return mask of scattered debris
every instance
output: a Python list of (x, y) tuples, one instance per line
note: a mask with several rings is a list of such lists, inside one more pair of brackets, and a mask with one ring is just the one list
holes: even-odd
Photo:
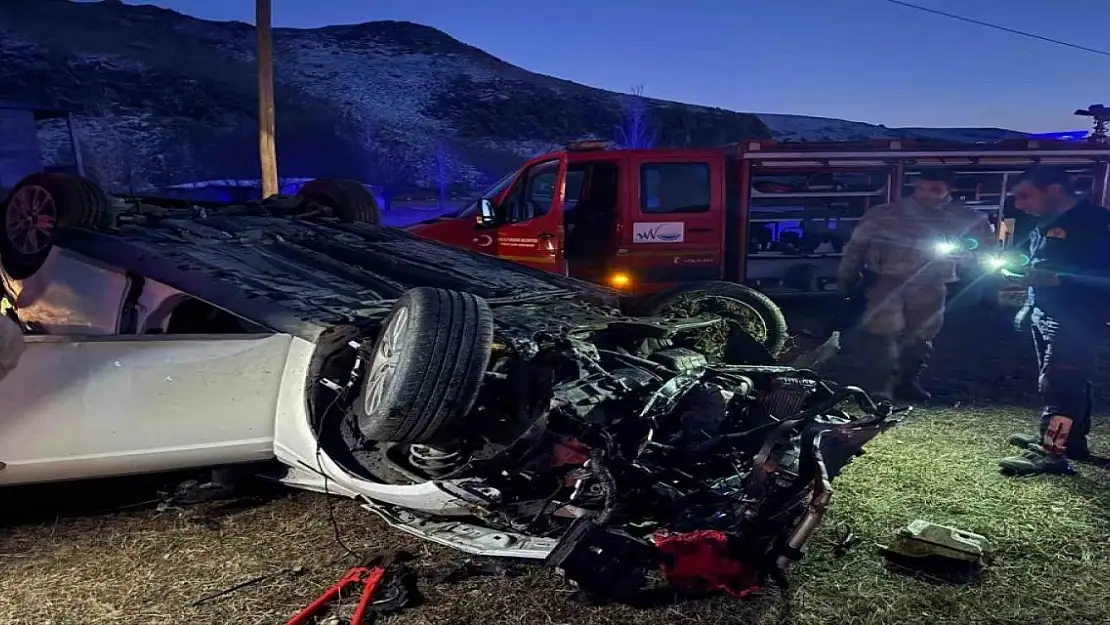
[(718, 531), (698, 531), (682, 534), (658, 533), (654, 539), (656, 544), (665, 555), (667, 560), (662, 567), (663, 574), (667, 581), (676, 587), (701, 592), (713, 592), (723, 590), (733, 597), (744, 597), (759, 591), (759, 573), (756, 568), (746, 564), (734, 555), (745, 548), (737, 543), (737, 538)]
[(836, 529), (836, 537), (833, 543), (834, 554), (838, 557), (844, 556), (854, 547), (859, 544), (860, 539), (852, 530), (850, 526), (843, 524)]
[(907, 572), (923, 574), (931, 578), (957, 583), (971, 583), (979, 577), (993, 559), (992, 546), (985, 537), (951, 527), (939, 525), (923, 520), (916, 520), (896, 532), (892, 545), (879, 547), (890, 568)]
[(473, 557), (449, 567), (436, 576), (435, 583), (446, 584), (452, 584), (476, 577), (515, 577), (523, 574), (526, 562), (517, 559), (503, 558), (491, 558)]
[(240, 590), (282, 575), (297, 576), (301, 574), (305, 571), (304, 567), (297, 566), (284, 569), (255, 577), (230, 587), (205, 596), (198, 599), (189, 604), (191, 608), (220, 598)]

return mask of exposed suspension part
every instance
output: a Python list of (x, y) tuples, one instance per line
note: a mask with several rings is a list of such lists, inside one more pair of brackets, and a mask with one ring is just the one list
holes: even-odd
[(448, 472), (457, 467), (462, 462), (462, 453), (458, 450), (446, 450), (422, 444), (413, 444), (408, 447), (410, 465), (430, 475), (435, 475)]

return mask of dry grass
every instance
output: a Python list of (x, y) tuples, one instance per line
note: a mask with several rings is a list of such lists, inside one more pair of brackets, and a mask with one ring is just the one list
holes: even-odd
[[(344, 542), (358, 551), (400, 547), (413, 551), (424, 604), (388, 618), (391, 624), (538, 623), (669, 623), (881, 624), (934, 623), (1110, 623), (1110, 472), (1085, 464), (1079, 476), (1013, 480), (998, 476), (992, 460), (1008, 452), (1001, 440), (1010, 432), (1031, 427), (1031, 358), (1025, 338), (1005, 334), (1005, 318), (953, 322), (942, 342), (933, 384), (942, 394), (940, 407), (918, 411), (905, 424), (881, 437), (836, 483), (837, 491), (826, 527), (808, 548), (808, 557), (791, 572), (792, 589), (742, 601), (717, 599), (652, 610), (617, 607), (584, 607), (569, 601), (570, 592), (553, 574), (537, 568), (517, 577), (474, 578), (451, 585), (437, 584), (436, 575), (446, 564), (462, 560), (459, 555), (392, 531), (350, 502), (334, 499), (334, 511)], [(281, 623), (325, 588), (351, 563), (335, 540), (327, 498), (295, 492), (249, 509), (208, 505), (160, 513), (147, 509), (10, 525), (0, 539), (0, 624)], [(873, 546), (916, 517), (949, 524), (986, 535), (995, 543), (998, 559), (983, 584), (973, 588), (942, 585), (885, 571)], [(840, 524), (848, 524), (863, 542), (845, 556), (835, 556), (829, 542)], [(197, 607), (189, 605), (203, 596), (271, 572), (276, 576)], [(24, 500), (23, 508), (40, 509), (47, 504)], [(1108, 430), (1096, 426), (1096, 447)]]

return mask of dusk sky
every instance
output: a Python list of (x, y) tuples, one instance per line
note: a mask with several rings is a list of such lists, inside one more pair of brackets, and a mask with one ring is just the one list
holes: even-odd
[[(742, 111), (807, 114), (902, 126), (996, 126), (1028, 131), (1088, 129), (1089, 120), (1071, 115), (1075, 108), (1110, 102), (1110, 57), (1050, 44), (874, 0), (560, 0), (553, 2), (493, 0), (274, 0), (274, 26), (307, 27), (381, 20), (404, 20), (430, 25), (519, 67), (619, 92), (642, 83), (645, 95)], [(1110, 2), (1103, 0), (914, 0), (919, 5), (1092, 48), (1109, 49)], [(254, 22), (253, 0), (129, 0), (133, 4), (155, 4), (206, 19)]]

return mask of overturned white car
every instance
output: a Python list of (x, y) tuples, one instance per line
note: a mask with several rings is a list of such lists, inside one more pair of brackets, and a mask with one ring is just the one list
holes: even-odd
[[(10, 315), (24, 330), (22, 356), (0, 384), (0, 486), (258, 462), (288, 485), (352, 497), (405, 531), (472, 553), (546, 559), (585, 589), (614, 594), (643, 587), (645, 571), (660, 567), (674, 584), (743, 594), (792, 561), (821, 518), (830, 493), (829, 481), (868, 440), (892, 423), (890, 406), (877, 406), (861, 391), (775, 364), (764, 348), (728, 317), (667, 317), (667, 294), (653, 302), (662, 318), (632, 317), (633, 306), (606, 289), (453, 248), (374, 224), (376, 212), (354, 191), (209, 210), (114, 204), (89, 181), (57, 174), (38, 174), (12, 189), (0, 251)], [(711, 546), (723, 564), (710, 571), (681, 560), (694, 543)], [(836, 407), (848, 400), (864, 409), (854, 418)]]

